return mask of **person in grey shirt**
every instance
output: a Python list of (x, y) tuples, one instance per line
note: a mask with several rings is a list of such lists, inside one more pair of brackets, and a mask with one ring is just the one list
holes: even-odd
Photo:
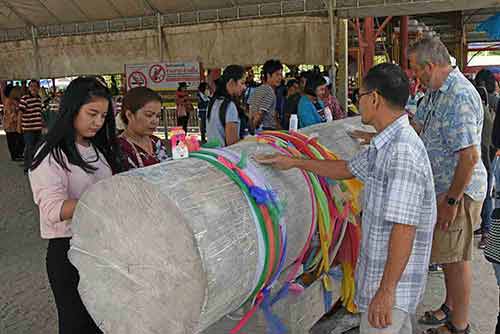
[(281, 83), (283, 76), (283, 67), (280, 60), (267, 60), (263, 67), (263, 84), (255, 89), (255, 91), (248, 101), (249, 105), (250, 116), (252, 127), (256, 130), (262, 127), (265, 130), (269, 130), (280, 129), (277, 112), (276, 111), (276, 97), (275, 90)]
[(242, 66), (238, 65), (230, 65), (224, 71), (222, 75), (216, 82), (216, 90), (212, 99), (209, 104), (207, 114), (207, 135), (209, 143), (216, 141), (222, 146), (229, 146), (239, 141), (240, 137), (240, 121), (239, 112), (236, 104), (236, 100), (243, 92), (245, 88), (244, 79), (244, 70)]

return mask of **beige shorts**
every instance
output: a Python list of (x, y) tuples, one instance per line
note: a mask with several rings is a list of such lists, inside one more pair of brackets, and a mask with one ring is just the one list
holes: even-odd
[(480, 225), (481, 219), (481, 210), (483, 201), (475, 201), (470, 197), (465, 195), (459, 205), (456, 219), (450, 225), (448, 230), (444, 231), (437, 226), (434, 231), (431, 258), (430, 262), (434, 264), (448, 264), (472, 260), (473, 242), (473, 231)]

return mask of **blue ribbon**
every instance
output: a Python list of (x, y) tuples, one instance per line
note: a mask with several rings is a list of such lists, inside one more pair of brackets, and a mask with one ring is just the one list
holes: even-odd
[(249, 189), (250, 193), (255, 200), (258, 205), (262, 205), (267, 203), (271, 200), (269, 192), (266, 190), (256, 186), (250, 186)]
[(278, 317), (272, 313), (271, 307), (270, 292), (270, 288), (265, 288), (263, 291), (263, 296), (264, 296), (262, 301), (261, 308), (264, 314), (265, 318), (267, 322), (267, 334), (283, 334), (287, 333), (287, 329)]
[(333, 301), (332, 292), (327, 290), (323, 285), (324, 304), (325, 308), (325, 313), (328, 313), (332, 307), (333, 305)]
[(340, 267), (341, 266), (337, 266), (333, 268), (328, 273), (330, 277), (336, 281), (342, 281), (343, 277), (343, 272)]

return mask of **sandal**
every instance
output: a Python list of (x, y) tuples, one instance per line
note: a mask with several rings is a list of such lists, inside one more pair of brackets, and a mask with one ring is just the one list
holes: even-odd
[(425, 334), (448, 334), (446, 333), (455, 334), (471, 334), (471, 328), (469, 324), (465, 329), (461, 330), (457, 329), (450, 321), (447, 321), (443, 326), (436, 328), (432, 328), (427, 330), (422, 333)]
[(440, 310), (446, 315), (443, 319), (438, 319), (434, 311), (428, 311), (419, 319), (419, 323), (426, 325), (434, 326), (439, 325), (445, 324), (449, 320), (451, 311), (449, 307), (445, 304), (441, 304)]

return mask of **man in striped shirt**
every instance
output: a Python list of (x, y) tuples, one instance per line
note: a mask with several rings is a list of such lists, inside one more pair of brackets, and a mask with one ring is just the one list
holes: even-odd
[(274, 60), (268, 60), (263, 66), (263, 84), (255, 89), (254, 94), (250, 97), (248, 102), (249, 104), (250, 118), (253, 129), (257, 130), (262, 127), (263, 130), (275, 130), (280, 128), (276, 108), (277, 99), (275, 89), (281, 84), (282, 78), (283, 67), (280, 61), (272, 59)]
[(42, 103), (39, 95), (40, 83), (36, 80), (31, 80), (29, 84), (29, 93), (21, 98), (19, 105), (19, 109), (22, 114), (22, 129), (24, 136), (25, 145), (24, 158), (24, 163), (25, 173), (30, 168), (35, 149), (37, 144), (40, 139), (43, 126), (42, 111)]

